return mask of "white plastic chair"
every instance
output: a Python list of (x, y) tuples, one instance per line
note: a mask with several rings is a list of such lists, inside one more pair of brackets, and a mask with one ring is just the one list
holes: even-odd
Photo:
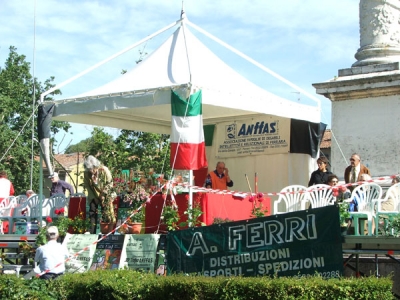
[(49, 213), (50, 217), (55, 218), (60, 216), (61, 215), (57, 215), (55, 212), (56, 209), (64, 208), (66, 207), (68, 203), (68, 199), (65, 196), (65, 194), (60, 194), (62, 193), (51, 196), (47, 201), (48, 201), (47, 204), (50, 208), (49, 209)]
[(8, 206), (11, 201), (16, 197), (14, 196), (9, 196), (5, 198), (0, 202), (0, 206), (1, 204), (3, 208)]
[[(307, 187), (300, 185), (292, 185), (286, 187), (281, 190), (278, 200), (274, 202), (274, 214), (278, 214), (297, 211), (303, 209), (304, 205), (302, 203), (305, 199), (305, 192), (307, 189)], [(279, 206), (284, 206), (284, 210), (279, 211)]]
[(35, 194), (31, 196), (23, 203), (14, 208), (13, 218), (15, 222), (16, 219), (23, 219), (27, 221), (28, 222), (32, 220), (33, 219), (38, 219), (43, 216), (43, 208), (47, 205), (45, 197), (42, 195), (42, 204), (40, 207), (40, 199), (39, 195)]
[[(9, 228), (8, 233), (11, 233), (13, 224), (13, 214), (14, 208), (18, 205), (17, 198), (15, 197), (9, 197), (8, 201), (2, 201), (0, 204), (0, 220), (7, 220), (8, 222)], [(0, 230), (1, 234), (4, 234), (4, 229), (3, 222), (1, 222)], [(8, 204), (6, 207), (6, 202), (8, 202)]]
[[(382, 193), (382, 189), (380, 185), (373, 183), (368, 182), (363, 184), (356, 187), (352, 192), (351, 198), (348, 200), (357, 202), (358, 210), (357, 212), (350, 212), (350, 214), (353, 218), (355, 233), (356, 236), (360, 235), (359, 224), (359, 219), (367, 219), (368, 225), (368, 234), (371, 235), (373, 234), (372, 229), (372, 221), (375, 216), (375, 206), (376, 200), (381, 199)], [(364, 235), (364, 220), (360, 220), (361, 222), (361, 235)]]
[[(397, 183), (393, 185), (387, 190), (385, 197), (376, 201), (375, 225), (375, 234), (378, 235), (379, 226), (379, 220), (380, 216), (384, 215), (388, 217), (384, 219), (385, 225), (386, 227), (388, 220), (392, 219), (400, 213), (400, 183)], [(382, 208), (382, 202), (389, 201), (387, 200), (392, 200), (393, 202), (393, 206), (394, 210), (390, 211), (383, 211)]]
[(20, 195), (16, 196), (16, 197), (18, 204), (22, 204), (29, 198), (25, 195)]
[[(329, 205), (333, 205), (335, 199), (332, 193), (332, 190), (331, 186), (324, 184), (317, 184), (307, 188), (307, 192), (306, 195), (305, 200), (302, 205), (304, 205), (308, 202), (310, 203), (312, 209), (313, 208), (324, 207)], [(301, 209), (305, 209), (305, 205), (304, 207)]]

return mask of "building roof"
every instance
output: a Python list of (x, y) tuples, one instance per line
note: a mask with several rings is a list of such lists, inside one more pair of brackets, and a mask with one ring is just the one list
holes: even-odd
[(326, 130), (325, 130), (321, 143), (320, 148), (322, 149), (326, 149), (331, 148), (331, 131), (332, 130), (328, 129)]
[(67, 169), (80, 163), (83, 163), (84, 159), (84, 157), (83, 153), (79, 152), (80, 153), (76, 152), (77, 153), (63, 154), (55, 154), (54, 157), (59, 163)]
[[(60, 164), (67, 170), (76, 165), (79, 164), (83, 163), (84, 159), (84, 154), (75, 152), (76, 153), (64, 154), (55, 154), (54, 156), (54, 160), (52, 157), (51, 160), (55, 170), (58, 169), (56, 170), (63, 169), (58, 165)], [(47, 170), (47, 166), (43, 160), (42, 166), (43, 164), (43, 169)], [(39, 157), (35, 158), (39, 160)]]

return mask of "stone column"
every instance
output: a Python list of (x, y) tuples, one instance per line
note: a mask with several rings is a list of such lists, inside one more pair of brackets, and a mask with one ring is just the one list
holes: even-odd
[(400, 0), (360, 0), (359, 8), (360, 18), (360, 47), (355, 55), (357, 61), (351, 66), (356, 67), (377, 64), (385, 64), (400, 61)]

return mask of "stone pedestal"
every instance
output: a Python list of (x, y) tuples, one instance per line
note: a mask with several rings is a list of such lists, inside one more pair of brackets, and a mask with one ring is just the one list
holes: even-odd
[(397, 0), (360, 0), (360, 48), (355, 55), (357, 62), (353, 63), (353, 67), (363, 66), (375, 64), (384, 64), (399, 61), (400, 59), (400, 2)]
[(323, 95), (332, 101), (332, 134), (331, 157), (332, 172), (343, 179), (345, 166), (349, 165), (350, 154), (357, 152), (361, 155), (362, 163), (370, 168), (373, 177), (400, 174), (400, 158), (398, 154), (400, 145), (400, 76), (399, 63), (384, 64), (339, 70), (339, 77), (327, 82), (314, 84), (317, 93)]
[(373, 177), (400, 174), (400, 159), (397, 153), (400, 145), (400, 134), (398, 129), (400, 125), (400, 70), (399, 66), (400, 56), (400, 0), (360, 0), (360, 47), (355, 56), (357, 60), (351, 68), (339, 70), (338, 76), (327, 82), (313, 84), (317, 93), (323, 95), (332, 101), (332, 134), (331, 159), (332, 171), (342, 179), (345, 167), (349, 164), (349, 159), (352, 153), (356, 152), (361, 155), (362, 163), (370, 168)]

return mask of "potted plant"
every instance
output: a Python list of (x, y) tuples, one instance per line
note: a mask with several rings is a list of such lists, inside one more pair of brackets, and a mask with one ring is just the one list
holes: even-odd
[[(202, 193), (197, 193), (194, 199), (192, 207), (188, 207), (183, 213), (187, 217), (181, 217), (179, 213), (178, 208), (175, 202), (170, 199), (166, 199), (166, 194), (163, 194), (163, 198), (165, 199), (165, 204), (162, 211), (161, 218), (164, 225), (166, 225), (168, 231), (171, 231), (179, 229), (183, 227), (192, 227), (205, 226), (205, 224), (201, 221), (200, 217), (203, 213), (201, 206), (201, 202)], [(189, 200), (189, 195), (186, 195), (186, 199)], [(187, 220), (180, 222), (182, 220)]]
[(351, 223), (350, 218), (349, 207), (349, 203), (345, 202), (341, 202), (343, 203), (338, 203), (339, 207), (339, 216), (342, 235), (346, 235), (347, 233), (347, 231)]
[(91, 224), (90, 220), (88, 218), (84, 218), (82, 212), (80, 212), (79, 215), (76, 216), (72, 219), (68, 219), (70, 220), (69, 225), (69, 231), (74, 234), (82, 234), (90, 230)]
[(123, 201), (127, 203), (127, 204), (131, 209), (129, 212), (129, 219), (127, 222), (129, 233), (136, 234), (140, 233), (143, 220), (145, 216), (145, 210), (144, 205), (150, 198), (149, 194), (144, 187), (140, 184), (140, 180), (136, 180), (133, 190), (123, 195)]
[(228, 218), (223, 219), (223, 218), (218, 217), (214, 217), (212, 225), (213, 224), (221, 224), (231, 222), (233, 222), (233, 220), (231, 220)]
[(141, 209), (135, 209), (131, 211), (130, 212), (130, 217), (128, 217), (127, 225), (128, 229), (128, 232), (131, 234), (139, 234), (141, 231), (143, 220), (145, 215), (144, 211), (144, 207), (139, 208)]
[(29, 259), (34, 257), (35, 251), (36, 251), (34, 247), (25, 240), (23, 242), (19, 242), (18, 247), (19, 245), (19, 250), (22, 252), (24, 257), (23, 256), (22, 264), (29, 264)]
[(180, 217), (177, 206), (175, 205), (169, 204), (171, 205), (165, 205), (162, 212), (161, 217), (161, 219), (166, 226), (168, 231), (173, 231), (179, 229), (179, 227), (178, 223), (180, 219)]
[(253, 202), (253, 206), (250, 217), (253, 218), (265, 217), (267, 215), (268, 211), (268, 210), (263, 207), (264, 196), (263, 193), (257, 193), (256, 196), (251, 195), (249, 198), (249, 202)]
[(400, 213), (391, 219), (390, 217), (388, 221), (384, 223), (384, 226), (382, 231), (383, 235), (387, 236), (400, 237)]
[(113, 199), (110, 197), (106, 197), (106, 199), (104, 202), (104, 206), (102, 207), (101, 216), (100, 226), (100, 230), (102, 234), (106, 234), (112, 231), (113, 230), (116, 223), (116, 217), (113, 205)]

